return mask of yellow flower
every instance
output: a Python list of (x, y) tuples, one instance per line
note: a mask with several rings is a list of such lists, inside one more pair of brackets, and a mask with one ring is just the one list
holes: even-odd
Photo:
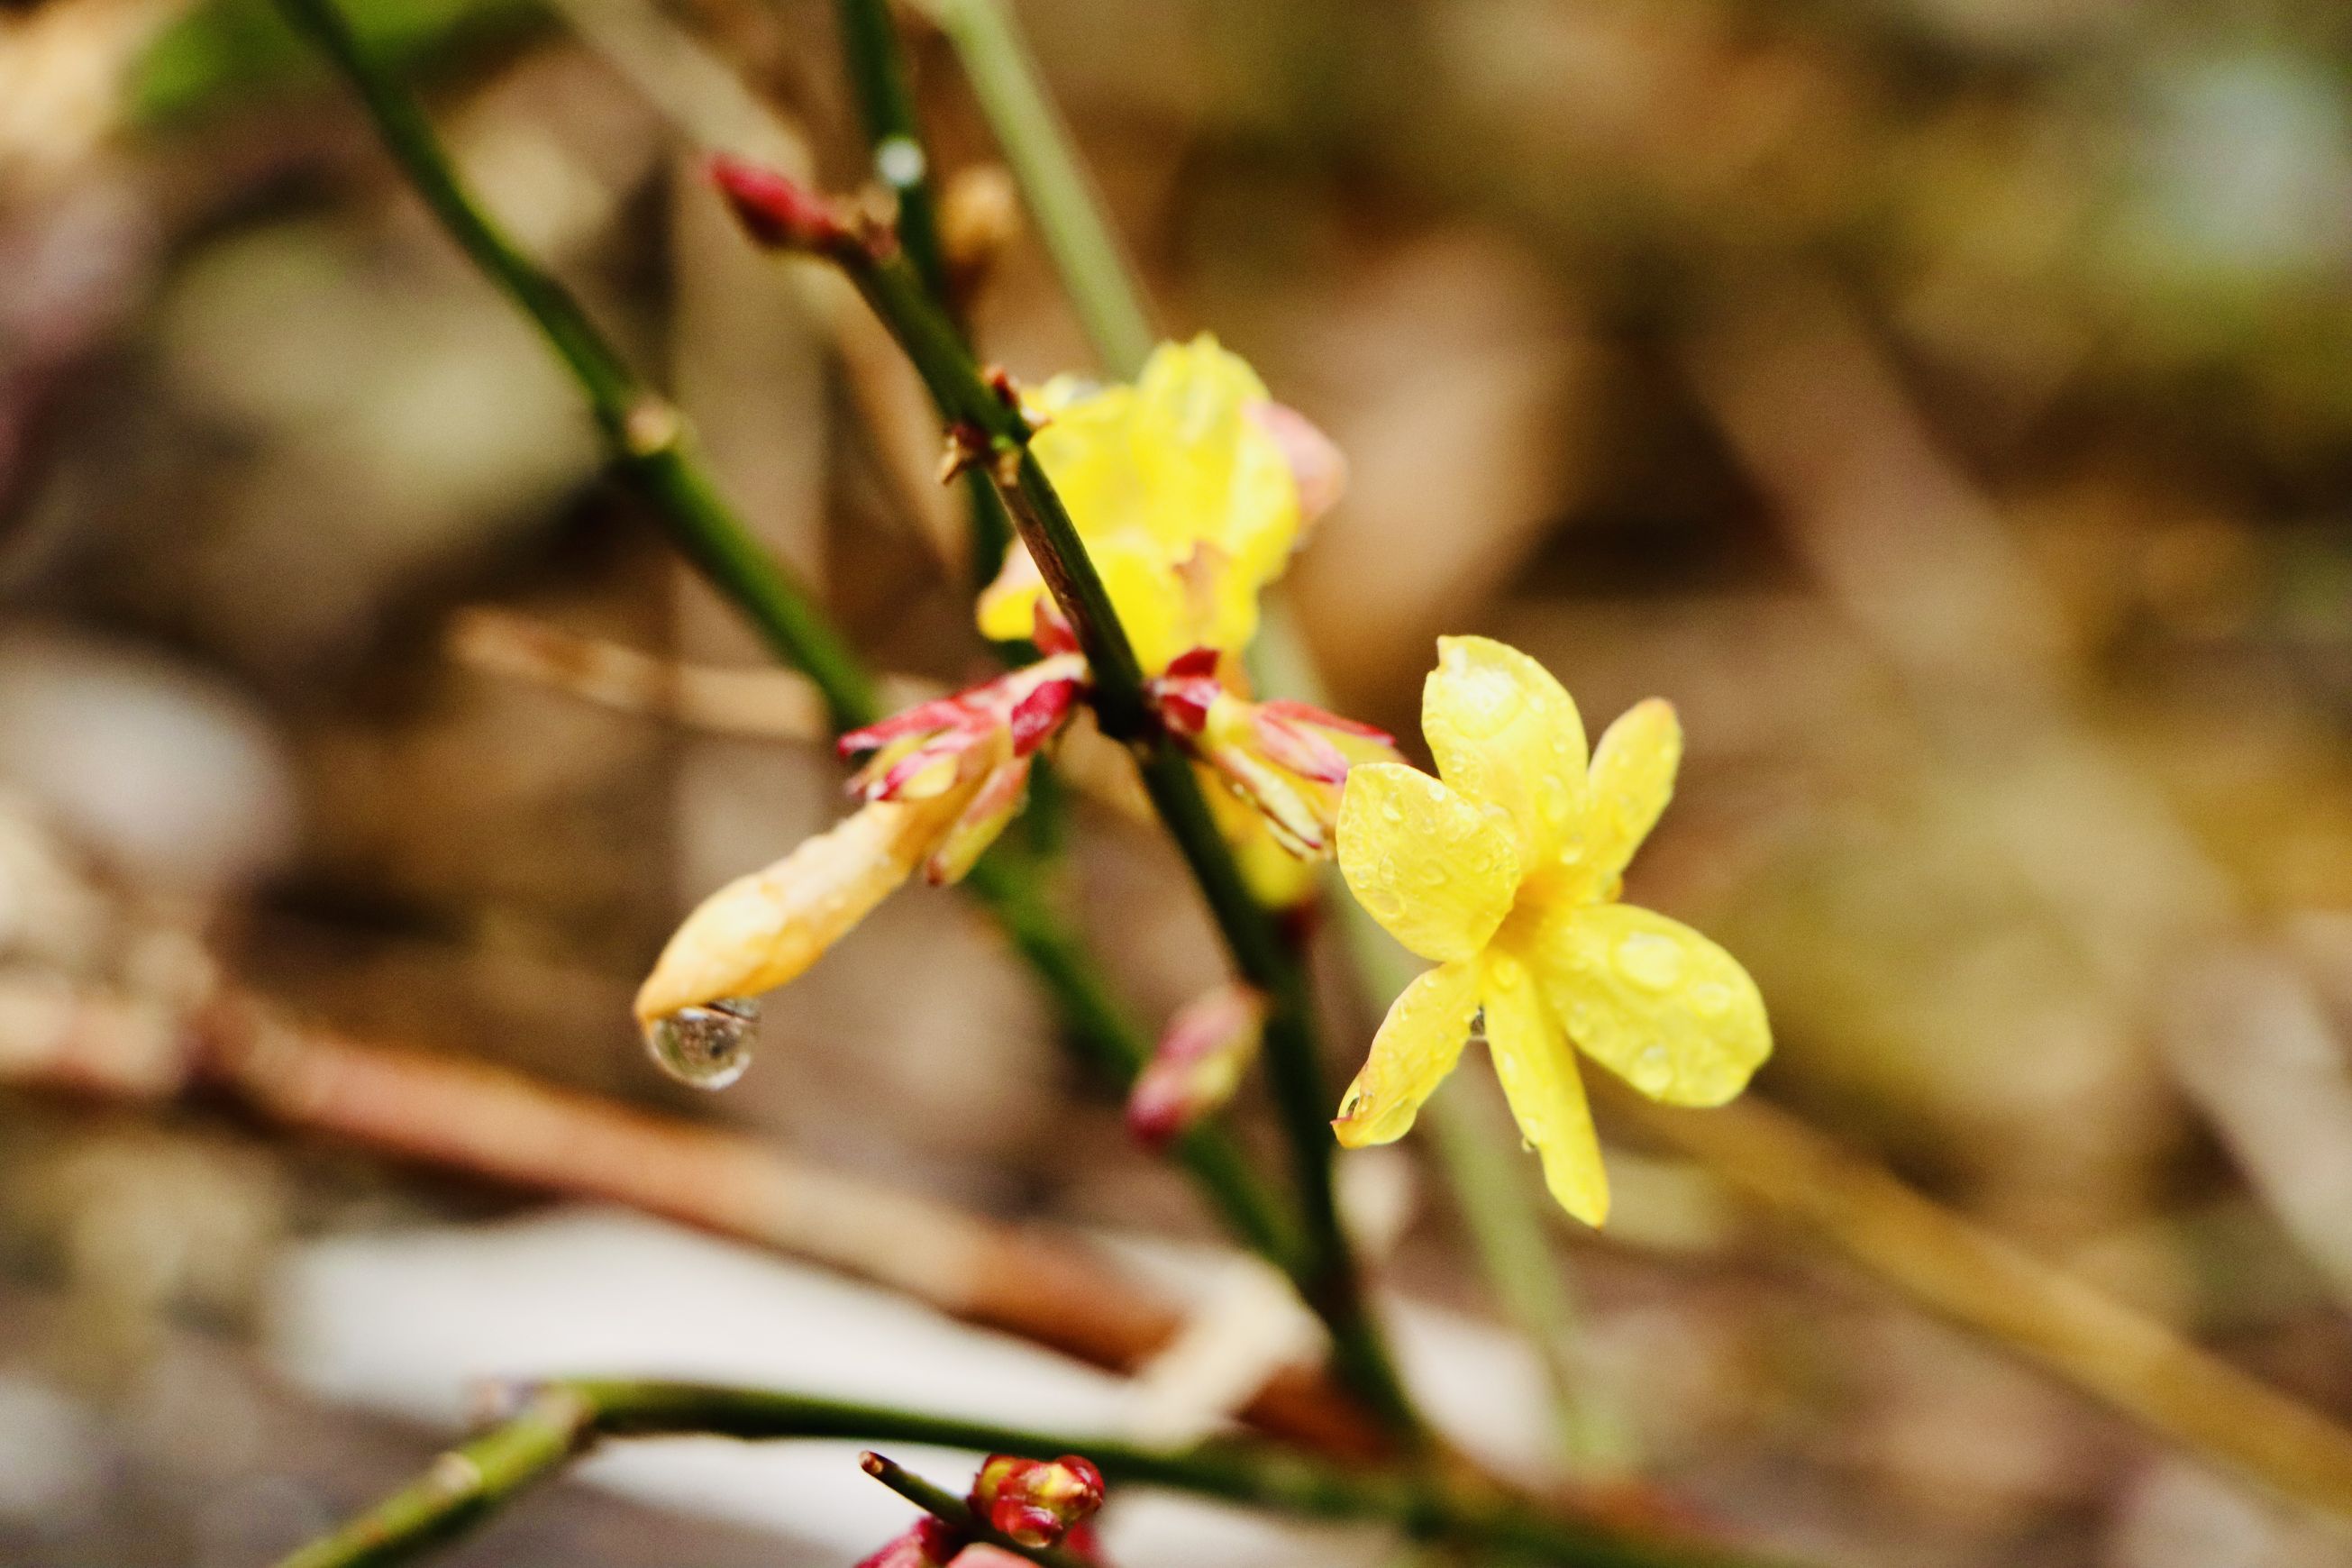
[(1349, 885), (1373, 917), (1409, 949), (1437, 963), (1397, 997), (1343, 1103), (1334, 1130), (1349, 1148), (1390, 1142), (1409, 1131), (1420, 1105), (1455, 1063), (1477, 1017), (1520, 1131), (1540, 1153), (1549, 1189), (1568, 1212), (1596, 1226), (1606, 1218), (1609, 1189), (1570, 1042), (1654, 1100), (1703, 1107), (1733, 1099), (1770, 1050), (1769, 1029), (1759, 991), (1737, 960), (1697, 932), (1654, 912), (1617, 903), (1624, 868), (1667, 804), (1682, 748), (1673, 707), (1654, 698), (1632, 709), (1607, 730), (1588, 765), (1582, 721), (1569, 693), (1532, 658), (1489, 638), (1441, 638), (1439, 665), (1424, 684), (1423, 725), (1441, 777), (1393, 763), (1361, 763), (1349, 771), (1338, 821), (1338, 858)]
[[(1066, 375), (1049, 382), (1030, 402), (1045, 421), (1031, 447), (1062, 499), (1149, 675), (1193, 647), (1241, 648), (1255, 633), (1259, 593), (1283, 571), (1302, 531), (1301, 489), (1291, 455), (1304, 440), (1291, 430), (1305, 422), (1271, 404), (1266, 390), (1249, 366), (1204, 333), (1188, 344), (1161, 344), (1133, 384), (1098, 387)], [(1052, 609), (1034, 561), (1017, 546), (996, 581), (980, 597), (977, 618), (982, 634), (1000, 640), (1034, 637), (1038, 611)]]

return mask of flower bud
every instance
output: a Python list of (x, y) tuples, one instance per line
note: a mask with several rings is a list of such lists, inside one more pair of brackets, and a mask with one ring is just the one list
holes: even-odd
[(968, 1543), (963, 1532), (937, 1517), (926, 1514), (908, 1529), (858, 1563), (857, 1568), (944, 1568), (966, 1549)]
[(763, 247), (869, 260), (886, 252), (892, 241), (888, 229), (848, 205), (829, 199), (780, 172), (734, 156), (720, 153), (709, 160), (708, 173), (749, 235)]
[(1024, 801), (1034, 756), (1066, 726), (1086, 684), (1087, 665), (1076, 654), (1062, 653), (950, 697), (923, 703), (840, 739), (842, 754), (872, 753), (851, 782), (851, 790), (867, 801), (930, 799), (961, 788), (971, 790), (964, 805), (931, 847), (925, 860), (925, 876), (936, 885), (959, 881), (1017, 813)]
[(1261, 813), (1277, 841), (1292, 854), (1306, 859), (1328, 853), (1342, 788), (1349, 767), (1360, 761), (1401, 761), (1388, 734), (1374, 728), (1295, 700), (1251, 701), (1235, 689), (1241, 679), (1214, 649), (1197, 648), (1177, 658), (1150, 686), (1150, 694), (1167, 731), (1217, 773), (1228, 788)]
[(1150, 1148), (1161, 1147), (1230, 1100), (1259, 1047), (1267, 1008), (1264, 994), (1243, 984), (1230, 983), (1213, 989), (1180, 1010), (1163, 1033), (1152, 1058), (1138, 1079), (1127, 1104), (1127, 1124), (1133, 1136)]
[(1055, 1546), (1101, 1507), (1105, 1485), (1097, 1468), (1083, 1458), (1069, 1455), (1049, 1462), (1004, 1455), (989, 1457), (976, 1478), (969, 1500), (973, 1510), (994, 1529), (1025, 1546)]

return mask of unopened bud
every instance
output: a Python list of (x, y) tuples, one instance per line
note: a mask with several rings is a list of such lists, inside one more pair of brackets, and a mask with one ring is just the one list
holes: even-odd
[(778, 171), (725, 153), (709, 160), (709, 175), (748, 233), (762, 246), (841, 258), (872, 258), (887, 237), (860, 214), (814, 191)]
[(968, 1501), (994, 1530), (1028, 1547), (1055, 1546), (1101, 1507), (1105, 1486), (1097, 1468), (1083, 1458), (1069, 1455), (1049, 1462), (998, 1454), (988, 1458), (977, 1475)]
[(1137, 1080), (1127, 1105), (1127, 1121), (1130, 1133), (1149, 1147), (1160, 1148), (1230, 1100), (1259, 1047), (1267, 1009), (1265, 995), (1251, 987), (1234, 982), (1215, 988), (1184, 1006), (1170, 1023), (1150, 1062)]
[(934, 1516), (923, 1515), (915, 1524), (860, 1562), (856, 1568), (945, 1568), (969, 1545), (963, 1532)]

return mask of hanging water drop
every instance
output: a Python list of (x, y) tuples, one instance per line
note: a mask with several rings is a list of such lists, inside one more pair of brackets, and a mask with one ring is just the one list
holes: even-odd
[(1654, 931), (1636, 931), (1626, 935), (1617, 944), (1614, 956), (1617, 969), (1624, 977), (1651, 990), (1664, 991), (1681, 980), (1685, 967), (1682, 951), (1672, 939)]
[(698, 1089), (717, 1091), (739, 1079), (751, 1065), (759, 1009), (756, 998), (720, 998), (702, 1006), (690, 1006), (653, 1021), (645, 1031), (648, 1051), (656, 1064), (676, 1079)]

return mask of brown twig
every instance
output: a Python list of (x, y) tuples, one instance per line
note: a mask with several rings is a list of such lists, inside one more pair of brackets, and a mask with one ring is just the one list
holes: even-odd
[[(453, 659), (470, 669), (538, 685), (617, 712), (650, 718), (706, 733), (777, 742), (833, 743), (824, 701), (809, 679), (794, 671), (774, 668), (725, 668), (666, 659), (602, 639), (581, 636), (530, 616), (493, 608), (463, 611), (452, 624), (446, 644)], [(1079, 793), (1136, 822), (1151, 821), (1151, 810), (1126, 750), (1108, 742), (1090, 723), (1072, 726), (1054, 759), (1060, 777)], [(912, 676), (884, 676), (879, 684), (886, 706), (898, 709), (940, 695), (944, 688)]]
[[(228, 1089), (244, 1104), (281, 1126), (537, 1193), (609, 1201), (791, 1255), (903, 1291), (960, 1320), (1035, 1342), (1093, 1365), (1128, 1372), (1176, 1337), (1184, 1314), (1071, 1244), (979, 1218), (947, 1205), (796, 1161), (750, 1137), (629, 1109), (481, 1063), (355, 1042), (284, 1021), (261, 1001), (232, 990), (187, 1018), (163, 1005), (69, 984), (51, 974), (0, 973), (0, 1082), (153, 1104), (201, 1087)], [(1260, 1429), (1339, 1456), (1363, 1457), (1381, 1447), (1377, 1430), (1321, 1373), (1296, 1367), (1274, 1377), (1243, 1414)]]
[(1717, 1172), (1771, 1213), (1809, 1227), (1853, 1261), (1938, 1314), (2024, 1352), (2076, 1386), (2191, 1451), (2221, 1461), (2288, 1496), (2340, 1514), (2352, 1514), (2352, 1433), (2140, 1314), (1928, 1199), (1771, 1106), (1752, 1098), (1701, 1113), (1653, 1104), (1595, 1076), (1617, 1121), (1631, 1122)]

